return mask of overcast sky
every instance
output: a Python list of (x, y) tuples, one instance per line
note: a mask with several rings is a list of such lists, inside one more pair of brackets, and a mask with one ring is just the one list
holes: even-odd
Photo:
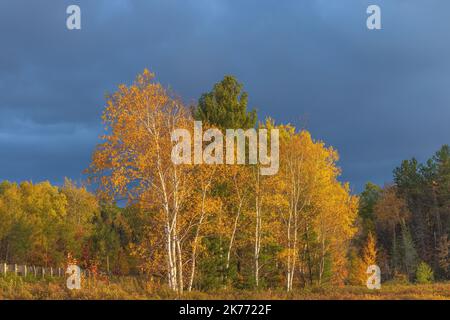
[[(145, 67), (155, 72), (159, 81), (172, 88), (188, 103), (193, 102), (226, 74), (233, 74), (243, 83), (249, 95), (250, 106), (257, 108), (260, 118), (270, 115), (280, 122), (289, 122), (308, 129), (316, 139), (321, 139), (338, 149), (341, 157), (339, 164), (343, 170), (342, 181), (349, 181), (354, 192), (359, 192), (367, 181), (383, 184), (392, 180), (392, 170), (403, 160), (414, 156), (422, 161), (429, 157), (443, 144), (450, 143), (450, 1), (446, 0), (282, 0), (177, 0), (88, 0), (82, 1), (42, 0), (36, 1), (0, 0), (0, 180), (48, 180), (59, 185), (65, 176), (78, 180), (83, 179), (82, 170), (88, 166), (91, 154), (102, 131), (100, 120), (105, 94), (114, 91), (119, 83), (130, 83)], [(369, 4), (381, 5), (383, 30), (369, 31), (366, 27), (366, 10)], [(77, 3), (81, 8), (82, 30), (69, 31), (66, 27), (66, 7)]]

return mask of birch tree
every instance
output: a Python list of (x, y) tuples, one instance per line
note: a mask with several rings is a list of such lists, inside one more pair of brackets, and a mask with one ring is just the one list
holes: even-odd
[(107, 132), (103, 137), (104, 142), (96, 148), (89, 171), (99, 186), (100, 193), (119, 199), (126, 199), (129, 203), (140, 202), (144, 208), (160, 216), (160, 227), (163, 231), (168, 286), (181, 293), (184, 287), (183, 256), (180, 230), (184, 229), (187, 219), (181, 215), (187, 203), (193, 179), (191, 174), (192, 168), (188, 165), (176, 165), (171, 160), (171, 151), (172, 147), (171, 132), (179, 128), (191, 128), (188, 113), (179, 100), (172, 95), (158, 83), (153, 81), (154, 75), (146, 69), (143, 74), (139, 75), (131, 86), (120, 85), (118, 91), (109, 97), (103, 117)]

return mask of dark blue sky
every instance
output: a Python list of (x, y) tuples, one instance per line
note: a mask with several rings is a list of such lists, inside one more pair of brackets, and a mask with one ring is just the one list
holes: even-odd
[[(450, 0), (295, 0), (291, 1), (259, 0), (158, 0), (88, 0), (82, 1), (42, 0), (38, 1), (0, 0), (0, 179), (61, 182), (65, 176), (82, 180), (81, 171), (88, 166), (91, 154), (101, 133), (100, 117), (104, 104), (105, 93), (114, 91), (119, 83), (129, 83), (145, 68), (152, 70), (163, 84), (169, 85), (189, 103), (195, 100), (226, 74), (233, 74), (243, 83), (250, 96), (250, 106), (258, 108), (260, 118), (270, 115), (280, 122), (287, 122), (306, 127), (313, 135), (338, 149), (344, 180), (350, 181), (353, 191), (360, 191), (367, 180), (382, 184), (391, 180), (392, 171), (401, 160), (415, 156), (424, 161), (443, 144), (450, 143)], [(366, 9), (370, 3), (381, 5), (383, 31), (369, 31), (366, 27)], [(82, 31), (66, 30), (66, 6), (77, 3), (82, 9)]]

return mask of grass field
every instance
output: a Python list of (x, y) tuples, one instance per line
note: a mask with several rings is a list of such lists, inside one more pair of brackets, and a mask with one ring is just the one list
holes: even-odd
[(52, 279), (40, 280), (9, 275), (5, 277), (0, 277), (0, 300), (7, 299), (129, 299), (193, 299), (197, 300), (220, 299), (242, 300), (249, 299), (280, 299), (303, 300), (344, 299), (353, 300), (357, 299), (372, 300), (387, 299), (391, 300), (408, 299), (443, 299), (450, 300), (450, 282), (423, 285), (390, 283), (383, 284), (381, 290), (370, 290), (364, 287), (351, 286), (339, 287), (317, 287), (298, 290), (288, 293), (281, 290), (277, 291), (272, 290), (254, 291), (223, 290), (211, 292), (194, 292), (186, 293), (179, 297), (166, 288), (155, 288), (144, 281), (133, 278), (119, 278), (109, 281), (85, 281), (81, 290), (70, 291), (66, 288), (63, 280)]

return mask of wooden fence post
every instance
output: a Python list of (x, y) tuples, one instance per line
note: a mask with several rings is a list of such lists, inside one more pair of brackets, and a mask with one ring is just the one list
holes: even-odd
[[(15, 276), (20, 276), (27, 277), (28, 274), (32, 274), (36, 279), (40, 272), (43, 279), (45, 278), (47, 274), (51, 277), (64, 277), (65, 273), (64, 269), (59, 267), (55, 269), (52, 267), (47, 268), (43, 267), (37, 267), (34, 265), (30, 266), (24, 265), (12, 264), (10, 265), (5, 262), (0, 263), (0, 275), (6, 276), (7, 272), (14, 272)], [(88, 280), (92, 277), (90, 270), (81, 270), (82, 275)]]

